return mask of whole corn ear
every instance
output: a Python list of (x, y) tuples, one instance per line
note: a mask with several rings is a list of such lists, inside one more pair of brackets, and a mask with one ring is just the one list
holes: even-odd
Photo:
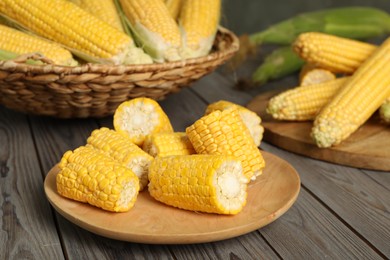
[(55, 43), (51, 42), (39, 37), (32, 35), (26, 33), (0, 24), (0, 49), (11, 52), (21, 55), (22, 54), (33, 53), (35, 52), (40, 53), (47, 58), (51, 60), (56, 64), (61, 65), (65, 65), (74, 66), (78, 64), (76, 60), (72, 56), (71, 52), (65, 49), (61, 46)]
[(299, 75), (299, 85), (302, 86), (312, 85), (313, 84), (317, 84), (336, 79), (336, 74), (326, 69), (321, 68), (314, 66), (311, 64), (305, 64), (302, 68)]
[(137, 176), (130, 170), (94, 148), (80, 147), (72, 151), (67, 151), (63, 156), (59, 164), (60, 170), (56, 177), (56, 184), (58, 193), (63, 196), (74, 200), (90, 204), (108, 211), (119, 212), (126, 212), (132, 208), (136, 200), (139, 189), (139, 182)]
[(159, 157), (174, 155), (188, 155), (195, 154), (195, 151), (185, 132), (163, 132), (161, 133), (156, 133), (152, 135), (148, 136), (143, 144), (143, 150), (150, 154), (152, 157), (161, 156)]
[(216, 110), (222, 111), (229, 108), (233, 107), (237, 108), (240, 116), (245, 125), (248, 129), (256, 145), (256, 146), (260, 146), (262, 138), (263, 138), (264, 128), (261, 124), (261, 118), (254, 112), (244, 107), (234, 103), (224, 100), (219, 101), (215, 102), (208, 105), (205, 112), (205, 116)]
[(136, 47), (132, 39), (127, 35), (123, 33), (72, 3), (66, 0), (4, 0), (0, 2), (0, 12), (1, 14), (33, 32), (65, 46), (78, 55), (85, 59), (97, 62), (117, 64), (133, 64), (152, 63), (151, 57), (144, 53), (142, 49)]
[(121, 31), (124, 31), (122, 25), (114, 0), (69, 0), (74, 3), (83, 9), (97, 17), (113, 27)]
[(160, 62), (181, 60), (180, 56), (181, 40), (179, 28), (177, 24), (169, 12), (165, 3), (161, 0), (119, 0), (122, 9), (128, 21), (128, 23), (136, 39), (146, 52), (153, 57), (155, 61)]
[(115, 130), (122, 134), (126, 135), (137, 145), (141, 146), (147, 136), (160, 132), (173, 132), (173, 128), (168, 117), (158, 103), (153, 99), (141, 97), (126, 101), (119, 105), (114, 114), (113, 122)]
[(379, 110), (379, 113), (381, 121), (386, 124), (390, 124), (390, 97), (388, 97), (381, 106)]
[(261, 175), (265, 164), (263, 157), (253, 140), (248, 129), (243, 122), (236, 107), (233, 107), (222, 111), (217, 110), (199, 119), (193, 124), (186, 128), (187, 135), (195, 150), (199, 154), (224, 155), (231, 155), (238, 159), (242, 163), (244, 174), (248, 180), (254, 180), (257, 176)]
[(293, 44), (293, 49), (301, 58), (310, 63), (317, 66), (331, 71), (337, 73), (343, 73), (352, 74), (361, 64), (364, 61), (370, 56), (377, 47), (377, 46), (367, 43), (355, 40), (335, 36), (316, 32), (308, 32), (300, 35)]
[(148, 169), (153, 157), (148, 154), (135, 144), (132, 142), (130, 138), (106, 127), (102, 127), (102, 128), (94, 130), (88, 138), (87, 140), (87, 144), (101, 151), (118, 162), (122, 164), (132, 170), (137, 176), (139, 180), (140, 184), (140, 191), (142, 191), (146, 186), (148, 182)]
[(165, 0), (165, 3), (168, 9), (171, 14), (175, 21), (177, 19), (181, 8), (182, 0)]
[(380, 45), (380, 46), (355, 72), (342, 88), (337, 93), (332, 99), (321, 111), (314, 121), (314, 126), (311, 133), (314, 140), (319, 147), (328, 147), (338, 144), (347, 138), (361, 126), (381, 105), (390, 95), (390, 58), (390, 37)]
[(187, 210), (211, 213), (224, 214), (236, 214), (240, 212), (246, 203), (247, 193), (247, 180), (243, 173), (241, 162), (230, 156), (216, 155), (182, 155), (178, 156), (157, 157), (151, 164), (149, 178), (149, 192), (152, 197), (161, 202), (172, 206)]

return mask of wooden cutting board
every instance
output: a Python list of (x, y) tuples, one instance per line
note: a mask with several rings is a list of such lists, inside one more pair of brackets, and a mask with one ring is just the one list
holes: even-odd
[(373, 170), (390, 171), (390, 126), (386, 126), (380, 123), (377, 115), (375, 115), (367, 122), (347, 139), (337, 146), (330, 148), (318, 148), (309, 136), (312, 126), (312, 122), (295, 122), (279, 121), (274, 119), (269, 115), (265, 111), (268, 101), (271, 97), (277, 94), (277, 92), (268, 92), (257, 96), (248, 103), (247, 107), (258, 114), (262, 119), (265, 130), (264, 137), (264, 141), (289, 151), (313, 158), (322, 160), (347, 166)]

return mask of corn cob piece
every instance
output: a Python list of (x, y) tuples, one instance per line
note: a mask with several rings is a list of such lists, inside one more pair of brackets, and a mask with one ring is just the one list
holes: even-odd
[(122, 135), (115, 131), (107, 128), (103, 126), (102, 128), (94, 130), (88, 138), (87, 140), (87, 144), (105, 153), (112, 158), (121, 163), (125, 166), (132, 170), (137, 176), (139, 180), (140, 184), (140, 191), (142, 191), (146, 186), (148, 182), (148, 169), (153, 157), (134, 144), (128, 136)]
[(217, 110), (197, 120), (194, 124), (186, 128), (186, 133), (194, 148), (198, 154), (225, 155), (231, 155), (236, 157), (243, 164), (244, 174), (249, 180), (254, 180), (257, 176), (261, 175), (265, 164), (263, 157), (253, 140), (248, 129), (243, 122), (236, 107), (233, 107), (222, 111)]
[(318, 147), (328, 147), (338, 144), (347, 138), (361, 126), (381, 105), (390, 95), (390, 66), (390, 38), (387, 38), (381, 45), (355, 72), (342, 88), (322, 110), (316, 118), (311, 134)]
[(82, 146), (72, 151), (67, 151), (63, 156), (59, 164), (60, 170), (56, 177), (56, 184), (58, 193), (63, 196), (74, 200), (90, 204), (108, 211), (119, 212), (126, 212), (132, 208), (136, 200), (139, 189), (139, 182), (137, 176), (129, 169), (94, 148)]
[(254, 112), (244, 107), (234, 103), (228, 101), (222, 100), (215, 102), (208, 105), (206, 109), (205, 115), (207, 115), (216, 110), (218, 110), (222, 111), (229, 108), (234, 106), (237, 107), (240, 116), (245, 125), (248, 129), (256, 145), (256, 146), (260, 146), (261, 141), (263, 136), (264, 130), (263, 126), (261, 124), (261, 118)]
[(122, 134), (126, 135), (137, 145), (141, 146), (147, 136), (160, 132), (173, 132), (173, 128), (168, 117), (157, 102), (153, 99), (141, 97), (143, 98), (137, 98), (124, 102), (120, 105), (119, 105), (114, 114), (113, 122), (115, 130)]
[(326, 69), (321, 68), (314, 66), (311, 64), (305, 64), (302, 68), (300, 73), (299, 76), (299, 85), (301, 86), (305, 86), (309, 85), (322, 83), (328, 81), (336, 79), (336, 74)]
[(142, 45), (145, 51), (153, 57), (156, 62), (172, 61), (181, 60), (180, 56), (181, 40), (179, 28), (177, 24), (170, 14), (166, 5), (162, 0), (119, 0), (123, 11), (128, 20), (131, 29), (140, 45)]
[(390, 124), (390, 97), (388, 97), (381, 106), (379, 110), (379, 113), (381, 121), (386, 124)]
[(221, 155), (182, 155), (178, 156), (157, 157), (151, 164), (149, 178), (149, 192), (152, 197), (159, 201), (172, 206), (187, 210), (211, 213), (224, 214), (236, 214), (240, 212), (246, 203), (247, 193), (247, 185), (248, 181), (244, 175), (241, 163), (233, 157)]
[(123, 32), (123, 28), (114, 0), (69, 0), (80, 7), (84, 10), (97, 17), (110, 25), (115, 28)]
[(276, 119), (281, 120), (302, 121), (313, 120), (323, 106), (327, 104), (336, 93), (346, 82), (349, 77), (343, 77), (345, 78), (340, 78), (330, 81), (322, 83), (305, 86), (300, 86), (284, 91), (270, 99), (267, 105), (266, 112)]
[(180, 155), (188, 155), (195, 154), (195, 151), (185, 132), (164, 132), (162, 133), (158, 133), (148, 136), (145, 140), (143, 146), (143, 150), (150, 154), (150, 155), (154, 157), (158, 156), (163, 157), (161, 156)]
[(91, 61), (118, 64), (127, 64), (152, 63), (151, 57), (144, 53), (142, 49), (136, 47), (132, 38), (116, 29), (70, 2), (65, 0), (4, 0), (0, 2), (0, 13), (24, 27), (37, 34), (59, 43), (67, 47), (73, 52)]
[(181, 10), (179, 16), (179, 24), (181, 28), (184, 43), (182, 56), (185, 58), (194, 58), (207, 55), (211, 49), (219, 25), (221, 9), (221, 0), (199, 0), (195, 1), (191, 0), (183, 0)]
[(304, 60), (319, 67), (329, 70), (336, 73), (341, 73), (352, 74), (361, 64), (364, 61), (370, 56), (377, 47), (377, 46), (367, 43), (359, 41), (326, 34), (315, 32), (310, 32), (308, 33), (301, 34), (293, 44), (294, 51)]
[(57, 44), (38, 37), (33, 35), (28, 34), (18, 30), (0, 24), (0, 49), (11, 52), (21, 55), (22, 54), (38, 52), (54, 62), (55, 64), (62, 65), (74, 66), (78, 64), (69, 51), (65, 49), (61, 46)]
[(175, 21), (177, 19), (180, 11), (181, 5), (182, 0), (165, 0), (165, 3), (168, 9), (171, 14)]

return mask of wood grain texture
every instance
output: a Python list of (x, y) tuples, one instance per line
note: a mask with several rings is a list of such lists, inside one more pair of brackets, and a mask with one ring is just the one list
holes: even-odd
[(247, 106), (248, 108), (260, 115), (263, 121), (262, 124), (265, 127), (264, 140), (277, 146), (290, 151), (310, 157), (344, 165), (355, 167), (375, 170), (390, 171), (390, 127), (380, 123), (378, 118), (374, 116), (348, 138), (338, 145), (330, 148), (318, 148), (310, 136), (312, 125), (312, 121), (298, 122), (275, 120), (271, 116), (266, 114), (265, 110), (269, 99), (277, 93), (275, 92), (269, 92), (256, 96)]

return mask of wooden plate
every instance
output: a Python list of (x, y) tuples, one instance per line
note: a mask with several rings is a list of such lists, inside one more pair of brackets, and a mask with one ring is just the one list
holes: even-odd
[(373, 170), (390, 171), (390, 127), (380, 123), (378, 116), (374, 116), (347, 139), (337, 146), (329, 148), (318, 148), (310, 137), (310, 133), (312, 126), (312, 122), (301, 122), (281, 121), (273, 119), (270, 115), (266, 114), (265, 109), (270, 98), (279, 92), (268, 92), (257, 96), (248, 103), (247, 107), (258, 114), (262, 119), (265, 130), (264, 136), (264, 140), (283, 149), (317, 159), (348, 166)]
[(288, 210), (296, 200), (300, 189), (300, 179), (298, 174), (292, 166), (285, 161), (267, 152), (262, 152), (266, 163), (266, 167), (263, 174), (248, 187), (248, 200), (246, 206), (238, 215), (230, 216), (194, 212), (179, 209), (165, 205), (153, 199), (147, 191), (142, 191), (138, 196), (136, 204), (128, 213), (111, 213), (89, 205), (64, 198), (57, 193), (55, 180), (58, 169), (57, 165), (52, 168), (45, 179), (44, 186), (45, 192), (50, 203), (60, 214), (73, 223), (91, 232), (110, 238), (132, 242), (156, 244), (183, 244), (216, 241), (234, 237), (256, 230), (274, 221)]

